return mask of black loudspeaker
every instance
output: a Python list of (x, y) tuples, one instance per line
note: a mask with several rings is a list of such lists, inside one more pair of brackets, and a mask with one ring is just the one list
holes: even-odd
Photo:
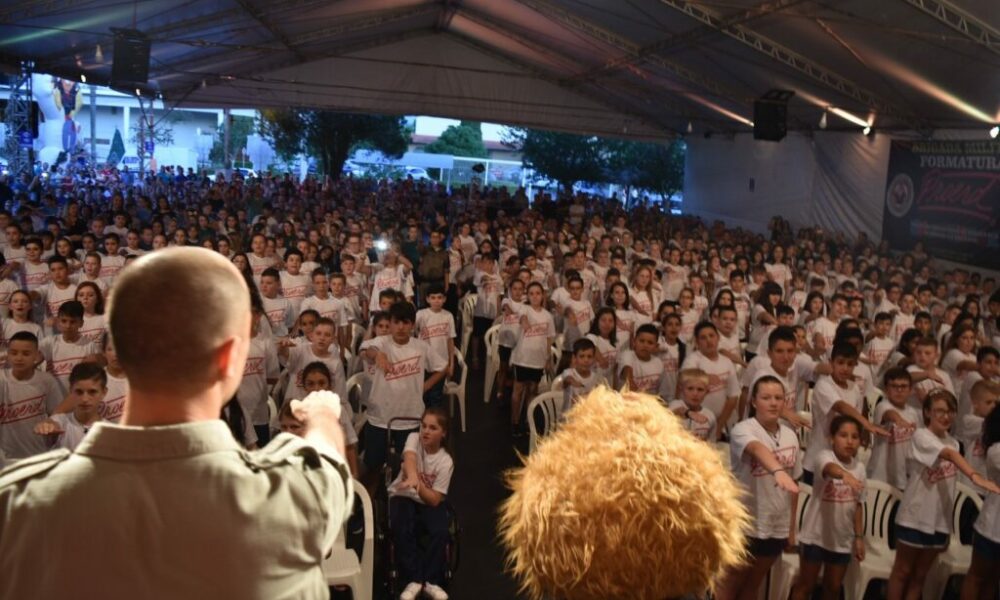
[(148, 80), (150, 49), (150, 42), (148, 37), (140, 31), (132, 29), (112, 28), (114, 36), (111, 82), (112, 86), (130, 86), (146, 84)]
[(773, 141), (780, 141), (787, 135), (787, 102), (793, 96), (795, 92), (784, 90), (771, 90), (754, 103), (754, 139)]
[(754, 124), (753, 134), (755, 140), (781, 141), (787, 134), (787, 105), (768, 101), (756, 100), (754, 104), (753, 118)]

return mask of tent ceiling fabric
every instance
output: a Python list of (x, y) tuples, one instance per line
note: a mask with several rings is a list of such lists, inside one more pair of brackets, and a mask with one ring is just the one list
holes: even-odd
[[(168, 105), (241, 107), (304, 106), (347, 111), (436, 115), (631, 138), (664, 139), (683, 133), (691, 122), (696, 132), (748, 132), (753, 100), (774, 87), (797, 92), (789, 106), (789, 129), (813, 129), (827, 107), (836, 107), (866, 120), (872, 115), (879, 130), (922, 130), (987, 127), (1000, 118), (1000, 13), (994, 0), (770, 0), (711, 0), (703, 3), (680, 0), (160, 0), (12, 0), (0, 6), (0, 62), (13, 69), (22, 58), (36, 61), (36, 70), (105, 84), (111, 75), (112, 27), (135, 27), (152, 38), (149, 91), (162, 93)], [(856, 130), (858, 126), (831, 114), (828, 128)], [(102, 45), (103, 61), (96, 59), (96, 45)]]

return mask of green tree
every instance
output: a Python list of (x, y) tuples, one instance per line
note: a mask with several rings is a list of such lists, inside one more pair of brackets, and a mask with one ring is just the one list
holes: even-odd
[(271, 141), (278, 155), (288, 161), (300, 153), (316, 157), (320, 160), (322, 171), (334, 178), (339, 178), (344, 163), (355, 150), (362, 148), (377, 150), (388, 156), (398, 158), (407, 150), (409, 139), (404, 119), (400, 117), (344, 113), (316, 110), (266, 109), (261, 111), (260, 128), (261, 134)]
[(604, 152), (607, 159), (606, 176), (608, 181), (660, 194), (665, 198), (669, 198), (683, 188), (685, 144), (680, 140), (664, 143), (652, 143), (621, 140), (606, 140), (604, 144)]
[(458, 126), (452, 125), (447, 128), (437, 140), (423, 148), (429, 153), (482, 158), (489, 157), (483, 141), (480, 122), (472, 121), (462, 121)]
[[(246, 148), (247, 138), (257, 130), (256, 121), (253, 117), (231, 115), (230, 144), (230, 156), (235, 158), (240, 150)], [(215, 140), (209, 154), (209, 160), (216, 165), (222, 165), (225, 161), (224, 143), (225, 135), (225, 124), (221, 124), (218, 128)], [(259, 169), (265, 165), (254, 165)]]
[(601, 139), (593, 136), (587, 136), (532, 129), (509, 128), (503, 134), (502, 141), (505, 145), (521, 153), (524, 166), (533, 170), (550, 179), (558, 182), (566, 190), (571, 189), (573, 184), (579, 181), (594, 183), (606, 182), (605, 167), (604, 144)]

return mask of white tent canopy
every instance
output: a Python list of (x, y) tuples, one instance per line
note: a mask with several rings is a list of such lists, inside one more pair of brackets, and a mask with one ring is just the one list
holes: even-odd
[(686, 2), (682, 0), (338, 0), (141, 0), (131, 3), (114, 0), (11, 1), (0, 7), (0, 62), (12, 68), (22, 59), (34, 59), (37, 71), (102, 83), (110, 79), (113, 27), (138, 28), (153, 40), (148, 93), (162, 92), (167, 103), (217, 107), (310, 106), (346, 111), (437, 115), (623, 137), (662, 139), (693, 131), (748, 133), (752, 101), (773, 87), (796, 91), (789, 108), (791, 130), (812, 130), (829, 108), (828, 129), (859, 128), (840, 114), (875, 123), (879, 130), (919, 130), (980, 127), (997, 117), (997, 91), (1000, 87), (1000, 13), (994, 0), (799, 0)]

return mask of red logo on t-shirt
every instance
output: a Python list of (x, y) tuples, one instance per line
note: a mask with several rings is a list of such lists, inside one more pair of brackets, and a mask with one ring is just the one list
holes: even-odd
[[(773, 451), (775, 457), (782, 468), (791, 472), (795, 467), (797, 452), (797, 448), (791, 445), (790, 447), (780, 448)], [(768, 470), (763, 467), (756, 459), (752, 459), (751, 464), (751, 473), (753, 477), (761, 477), (769, 475)]]
[(248, 357), (246, 361), (244, 373), (244, 377), (255, 375), (259, 375), (264, 373), (264, 367), (265, 357)]
[(426, 340), (435, 337), (449, 336), (448, 335), (450, 331), (449, 323), (446, 322), (423, 327), (420, 333), (420, 339)]
[(524, 328), (524, 337), (528, 337), (545, 336), (548, 332), (548, 327), (547, 323), (543, 322), (542, 323), (530, 324)]
[(415, 356), (391, 364), (390, 369), (385, 372), (385, 380), (387, 381), (399, 379), (419, 374), (422, 374), (420, 356)]
[(43, 395), (42, 395), (3, 405), (0, 409), (0, 423), (8, 424), (24, 420), (43, 416)]
[(826, 502), (843, 503), (853, 503), (858, 501), (858, 494), (849, 486), (839, 480), (827, 480), (822, 491), (822, 500)]
[(945, 460), (939, 460), (939, 466), (926, 469), (924, 475), (927, 483), (934, 484), (949, 478), (955, 477), (957, 473), (957, 469), (953, 462)]

